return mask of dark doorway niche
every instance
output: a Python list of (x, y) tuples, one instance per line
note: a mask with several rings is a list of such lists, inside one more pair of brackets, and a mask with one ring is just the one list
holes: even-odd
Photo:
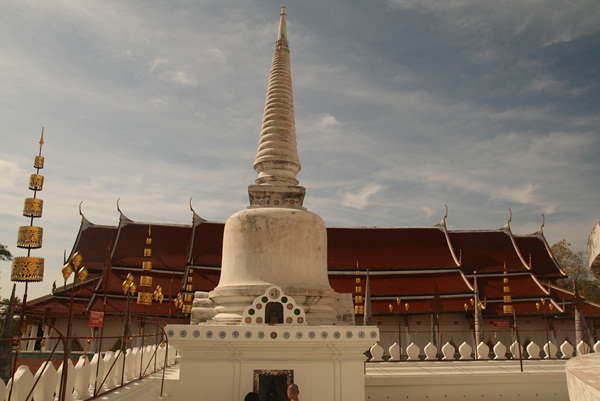
[(293, 384), (293, 370), (254, 370), (254, 377), (253, 379), (254, 391), (258, 393), (261, 401), (287, 401), (287, 387), (291, 384)]
[(283, 305), (278, 302), (267, 302), (265, 309), (265, 323), (270, 324), (283, 324), (284, 318)]

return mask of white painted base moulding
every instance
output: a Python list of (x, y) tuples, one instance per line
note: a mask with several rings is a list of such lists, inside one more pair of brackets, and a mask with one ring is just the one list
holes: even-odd
[[(308, 326), (256, 325), (202, 325), (170, 325), (166, 327), (169, 343), (177, 348), (180, 355), (180, 377), (173, 399), (204, 399), (214, 401), (242, 400), (248, 392), (257, 390), (257, 375), (280, 371), (290, 373), (292, 381), (300, 387), (300, 398), (339, 401), (365, 401), (364, 352), (380, 339), (377, 326)], [(265, 392), (264, 386), (259, 392)]]

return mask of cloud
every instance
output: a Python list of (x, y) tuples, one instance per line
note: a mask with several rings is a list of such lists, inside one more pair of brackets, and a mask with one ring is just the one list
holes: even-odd
[(340, 124), (338, 120), (333, 116), (329, 114), (325, 113), (323, 113), (319, 115), (318, 123), (317, 124), (319, 128), (326, 128), (339, 125)]
[(373, 195), (383, 190), (385, 188), (378, 184), (371, 184), (362, 189), (358, 193), (354, 193), (346, 192), (343, 197), (342, 204), (343, 206), (358, 209), (364, 209), (369, 203), (369, 198)]
[(149, 72), (152, 72), (156, 70), (156, 68), (162, 65), (169, 63), (169, 60), (166, 58), (160, 58), (154, 60), (150, 63), (150, 67)]
[(421, 206), (421, 210), (425, 213), (426, 218), (430, 218), (433, 214), (437, 212), (432, 208), (428, 206)]
[(169, 81), (179, 84), (187, 86), (195, 86), (199, 84), (199, 82), (195, 75), (184, 71), (169, 71), (167, 74)]
[(540, 186), (532, 183), (523, 183), (515, 186), (504, 186), (495, 191), (496, 196), (497, 196), (501, 199), (511, 202), (526, 204), (537, 204), (539, 201), (535, 192)]
[(595, 0), (584, 0), (573, 2), (565, 2), (561, 0), (532, 0), (524, 2), (517, 0), (507, 0), (500, 3), (476, 0), (389, 0), (390, 8), (408, 10), (424, 13), (431, 13), (455, 32), (465, 35), (479, 36), (481, 40), (495, 35), (500, 38), (503, 33), (515, 36), (527, 33), (534, 35), (540, 45), (545, 46), (567, 42), (599, 32), (600, 9), (597, 5)]
[(207, 48), (207, 52), (211, 55), (213, 59), (220, 62), (224, 62), (227, 60), (227, 56), (225, 52), (221, 49), (212, 45), (208, 45)]
[(536, 78), (524, 89), (527, 91), (540, 92), (557, 90), (563, 87), (564, 84), (549, 76), (541, 76)]
[(567, 87), (567, 83), (558, 80), (549, 75), (543, 75), (534, 78), (533, 81), (524, 88), (524, 92), (545, 92), (563, 95), (577, 96), (581, 96), (594, 89), (595, 85), (591, 83), (585, 86)]
[(124, 50), (120, 52), (119, 57), (120, 57), (126, 60), (134, 60), (136, 59), (138, 55), (134, 52), (131, 50)]
[(0, 177), (3, 177), (0, 180), (0, 188), (11, 188), (17, 183), (19, 179), (23, 179), (26, 175), (25, 170), (18, 165), (14, 161), (0, 159)]

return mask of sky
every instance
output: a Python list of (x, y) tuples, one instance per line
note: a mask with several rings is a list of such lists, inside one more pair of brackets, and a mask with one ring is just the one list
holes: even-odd
[[(545, 215), (544, 232), (550, 244), (566, 238), (575, 250), (585, 250), (588, 236), (600, 217), (600, 8), (595, 0), (490, 1), (486, 0), (309, 0), (287, 4), (287, 23), (290, 45), (298, 150), (302, 166), (298, 178), (307, 191), (304, 207), (320, 215), (328, 226), (433, 226), (443, 218), (447, 204), (449, 230), (496, 229), (506, 225), (512, 210), (511, 230), (517, 235), (537, 232)], [(26, 250), (15, 248), (18, 226), (30, 224), (22, 215), (23, 199), (32, 195), (27, 184), (44, 126), (45, 185), (38, 196), (44, 200), (44, 215), (34, 223), (44, 228), (44, 246), (31, 254), (45, 258), (45, 281), (28, 285), (28, 299), (49, 293), (54, 280), (60, 285), (64, 250), (71, 252), (80, 223), (79, 204), (87, 220), (99, 225), (118, 225), (117, 198), (124, 214), (134, 221), (191, 224), (190, 198), (195, 212), (209, 221), (223, 221), (248, 205), (247, 187), (257, 178), (252, 166), (256, 153), (281, 4), (270, 0), (74, 1), (0, 0), (0, 240), (16, 256), (26, 256)], [(0, 262), (0, 297), (10, 294), (10, 262)], [(17, 293), (23, 295), (24, 284), (17, 285)]]

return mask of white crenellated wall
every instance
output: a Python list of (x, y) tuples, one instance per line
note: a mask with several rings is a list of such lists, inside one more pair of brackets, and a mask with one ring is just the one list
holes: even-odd
[[(102, 354), (95, 354), (91, 361), (87, 356), (81, 356), (75, 367), (69, 360), (67, 365), (66, 400), (72, 400), (77, 401), (89, 398), (97, 388), (99, 393), (112, 389), (121, 382), (121, 372), (123, 372), (123, 360), (120, 356), (120, 350), (116, 354), (110, 351)], [(14, 376), (14, 387), (12, 378), (6, 385), (0, 380), (0, 400), (4, 400), (12, 390), (11, 400), (24, 400), (31, 391), (35, 381), (40, 378), (33, 391), (33, 398), (37, 401), (53, 401), (61, 391), (61, 377), (64, 367), (62, 363), (57, 371), (51, 363), (45, 362), (34, 375), (26, 365), (19, 366)], [(143, 362), (141, 356), (137, 361), (137, 375), (133, 375), (134, 365), (125, 363), (125, 384), (139, 378), (140, 362), (144, 363), (145, 376), (160, 370), (164, 364), (167, 348), (153, 345), (145, 347)], [(167, 367), (176, 363), (176, 349), (169, 345), (168, 352)], [(127, 356), (142, 355), (141, 350), (136, 347), (132, 349), (128, 349)], [(118, 366), (112, 362), (120, 362)], [(97, 369), (99, 363), (101, 368)]]
[[(457, 349), (464, 342), (475, 348), (474, 337), (472, 329), (469, 325), (464, 313), (440, 315), (440, 324), (439, 328), (441, 335), (432, 335), (432, 320), (430, 315), (409, 315), (409, 322), (410, 336), (407, 329), (406, 320), (407, 314), (378, 317), (376, 323), (380, 330), (380, 345), (386, 350), (385, 355), (389, 357), (389, 348), (395, 343), (399, 343), (403, 350), (403, 354), (406, 359), (406, 347), (412, 342), (422, 350), (430, 343), (443, 345), (448, 342), (454, 345)], [(558, 348), (566, 341), (572, 344), (576, 352), (575, 335), (575, 329), (573, 321), (547, 319), (548, 325), (548, 332), (543, 316), (533, 316), (525, 318), (518, 318), (517, 325), (521, 343), (526, 345), (533, 341), (542, 349), (548, 341)], [(499, 341), (507, 345), (515, 341), (514, 335), (510, 329), (494, 327), (494, 322), (502, 319), (484, 320), (483, 325), (484, 334), (481, 340), (489, 344), (495, 344)], [(400, 340), (398, 336), (399, 324), (402, 334)]]

